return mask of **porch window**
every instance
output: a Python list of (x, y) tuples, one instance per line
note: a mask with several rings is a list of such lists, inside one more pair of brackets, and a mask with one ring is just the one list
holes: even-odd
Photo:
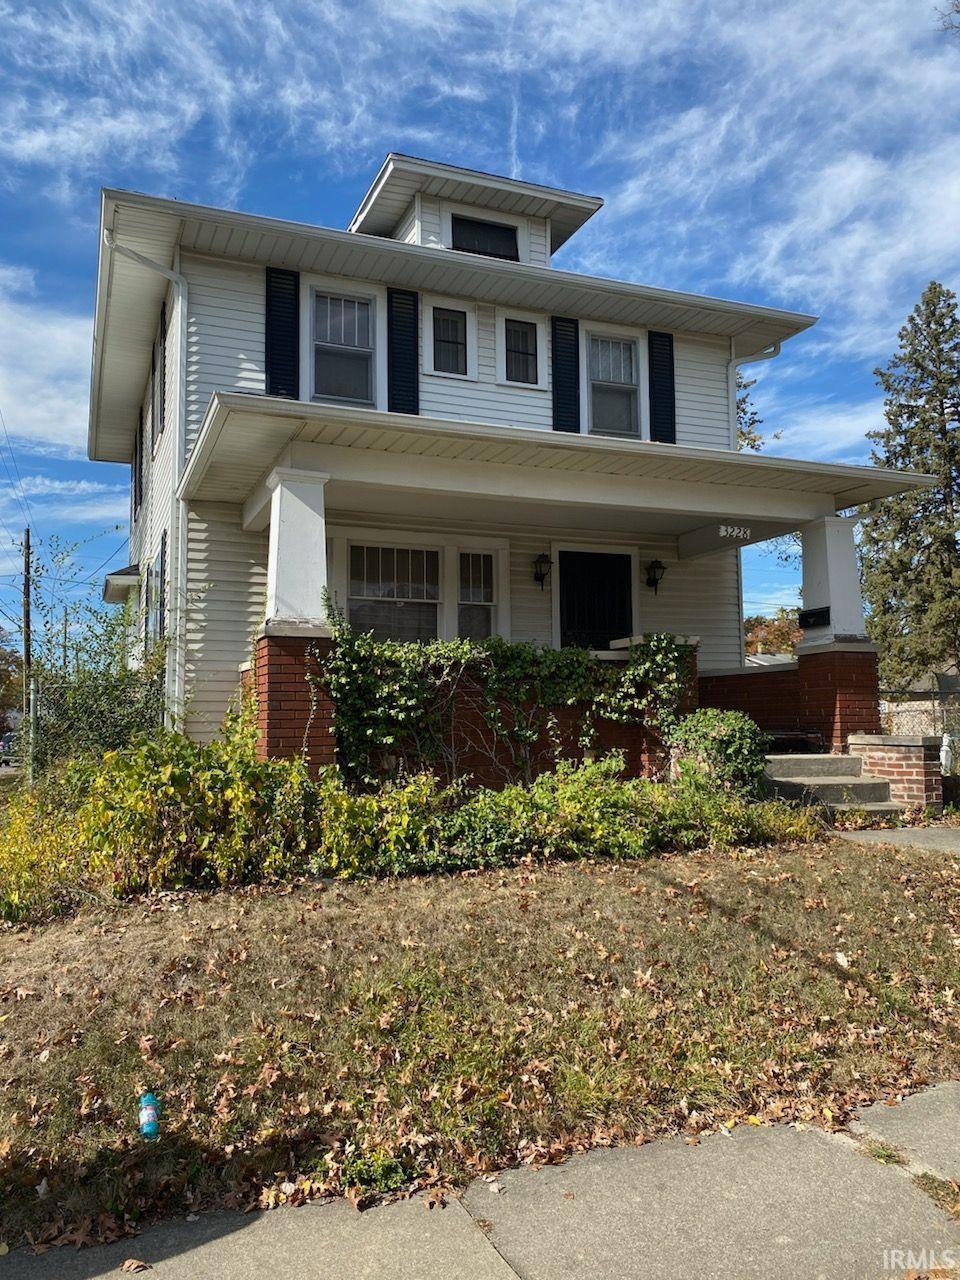
[(589, 369), (591, 388), (591, 432), (622, 436), (639, 436), (638, 391), (638, 363), (636, 342), (630, 340), (590, 336)]
[(521, 320), (507, 319), (505, 323), (505, 375), (507, 381), (537, 385), (538, 381), (537, 354), (537, 327), (535, 323)]
[(495, 602), (493, 554), (489, 552), (460, 552), (459, 560), (458, 635), (462, 638), (479, 640), (489, 638), (493, 633), (493, 611)]
[(314, 396), (319, 399), (370, 405), (374, 403), (373, 323), (372, 304), (367, 300), (316, 292), (314, 296)]
[(467, 316), (465, 311), (439, 307), (433, 307), (433, 318), (434, 372), (467, 376)]
[(440, 555), (439, 550), (407, 547), (352, 545), (350, 549), (350, 574), (348, 616), (352, 626), (360, 632), (373, 632), (376, 639), (393, 639), (406, 641), (435, 639), (438, 634), (438, 611), (440, 596)]

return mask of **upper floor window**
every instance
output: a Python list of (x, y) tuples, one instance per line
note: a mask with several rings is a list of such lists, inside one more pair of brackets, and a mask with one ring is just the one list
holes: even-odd
[(373, 306), (370, 300), (317, 292), (314, 296), (314, 398), (370, 405), (374, 404), (374, 339)]
[(471, 218), (454, 214), (451, 219), (451, 242), (452, 248), (466, 252), (511, 260), (519, 261), (517, 226)]
[(507, 318), (505, 322), (505, 377), (506, 381), (537, 385), (538, 377), (537, 326), (534, 322)]
[(592, 432), (616, 435), (639, 435), (638, 361), (637, 344), (634, 340), (591, 336), (589, 352), (589, 369), (591, 404), (590, 428)]
[(467, 315), (464, 311), (438, 307), (433, 307), (433, 325), (434, 371), (454, 374), (467, 376)]

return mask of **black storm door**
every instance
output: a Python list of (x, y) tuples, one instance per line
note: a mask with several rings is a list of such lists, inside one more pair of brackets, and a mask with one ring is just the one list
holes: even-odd
[(612, 640), (628, 637), (633, 632), (632, 609), (632, 571), (631, 556), (623, 554), (571, 551), (561, 551), (558, 555), (561, 647), (575, 646), (601, 650), (608, 649)]

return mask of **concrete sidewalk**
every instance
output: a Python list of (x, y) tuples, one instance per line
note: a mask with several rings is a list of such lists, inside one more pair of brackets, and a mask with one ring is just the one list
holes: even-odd
[[(506, 1171), (494, 1181), (478, 1180), (444, 1209), (427, 1210), (421, 1200), (399, 1202), (359, 1214), (342, 1202), (250, 1215), (218, 1213), (152, 1227), (134, 1240), (80, 1252), (61, 1250), (35, 1257), (19, 1252), (0, 1260), (1, 1280), (85, 1280), (116, 1273), (127, 1257), (147, 1261), (159, 1280), (251, 1280), (265, 1276), (307, 1280), (584, 1280), (607, 1276), (623, 1280), (753, 1280), (859, 1280), (960, 1263), (960, 1223), (943, 1212), (913, 1181), (912, 1169), (877, 1162), (851, 1135), (744, 1126), (692, 1146), (678, 1138), (640, 1147), (593, 1151), (550, 1168)], [(951, 1176), (960, 1146), (960, 1084), (939, 1086), (894, 1108), (871, 1108), (862, 1114), (860, 1130), (901, 1149), (941, 1177)]]
[(836, 831), (836, 835), (854, 844), (888, 844), (900, 847), (914, 847), (952, 854), (960, 853), (960, 827), (941, 825), (924, 827), (911, 827), (846, 831)]

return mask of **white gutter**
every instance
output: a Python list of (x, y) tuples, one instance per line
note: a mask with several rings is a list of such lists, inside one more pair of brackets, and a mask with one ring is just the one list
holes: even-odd
[(177, 379), (178, 393), (173, 492), (171, 496), (169, 561), (176, 574), (176, 582), (171, 571), (170, 609), (170, 633), (174, 639), (169, 660), (170, 705), (168, 714), (176, 725), (183, 715), (185, 689), (184, 657), (181, 631), (183, 615), (181, 584), (185, 581), (183, 573), (186, 549), (185, 531), (187, 516), (186, 502), (177, 499), (176, 494), (185, 465), (187, 352), (187, 324), (189, 289), (188, 282), (183, 275), (162, 265), (117, 241), (112, 231), (104, 227), (103, 240), (108, 250), (126, 258), (172, 282), (176, 291), (177, 321)]

